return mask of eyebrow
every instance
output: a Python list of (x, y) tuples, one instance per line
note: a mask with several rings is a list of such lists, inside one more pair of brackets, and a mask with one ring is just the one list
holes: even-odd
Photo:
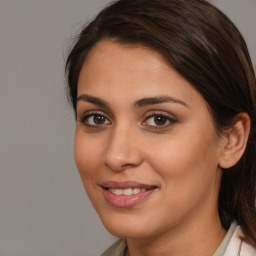
[[(187, 107), (189, 106), (183, 101), (179, 99), (173, 97), (167, 96), (157, 96), (155, 97), (151, 97), (143, 98), (134, 102), (133, 105), (134, 107), (138, 107), (137, 108), (146, 106), (159, 104), (164, 103), (175, 103), (183, 105)], [(97, 97), (91, 96), (85, 94), (81, 94), (77, 99), (77, 102), (82, 101), (88, 102), (105, 108), (110, 108), (109, 104), (105, 101)]]
[(87, 102), (100, 106), (100, 107), (109, 108), (109, 104), (105, 101), (99, 98), (91, 96), (84, 94), (83, 94), (78, 97), (76, 102), (83, 101)]
[(167, 96), (156, 96), (158, 97), (153, 97), (143, 98), (137, 101), (133, 104), (136, 107), (142, 107), (150, 105), (154, 105), (164, 103), (175, 103), (183, 105), (187, 107), (189, 106), (183, 101), (179, 99), (173, 97)]

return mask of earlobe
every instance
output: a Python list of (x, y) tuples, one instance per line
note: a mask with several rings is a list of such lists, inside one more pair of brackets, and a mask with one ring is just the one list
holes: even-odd
[(234, 125), (229, 130), (227, 136), (226, 144), (224, 146), (222, 154), (219, 160), (219, 166), (222, 168), (229, 168), (235, 165), (240, 159), (245, 151), (249, 135), (250, 129), (250, 118), (247, 113), (239, 113), (234, 119)]

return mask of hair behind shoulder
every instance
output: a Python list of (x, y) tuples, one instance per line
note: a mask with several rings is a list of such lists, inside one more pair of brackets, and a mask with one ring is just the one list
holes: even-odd
[(256, 173), (256, 85), (255, 74), (245, 41), (233, 23), (219, 10), (204, 0), (119, 0), (111, 4), (98, 14), (96, 18), (83, 29), (75, 45), (67, 58), (66, 68), (69, 94), (75, 111), (76, 109), (77, 84), (80, 71), (89, 51), (102, 39), (113, 39), (124, 44), (137, 44), (149, 46), (162, 54), (174, 69), (180, 73), (185, 79), (191, 83), (204, 98), (210, 107), (216, 129), (219, 134), (226, 128), (232, 126), (232, 120), (238, 113), (247, 112), (251, 120), (251, 128), (247, 148), (241, 160), (232, 168), (223, 170), (223, 174), (219, 196), (219, 212), (223, 227), (228, 228), (232, 220), (236, 219), (243, 229), (247, 240), (256, 246), (256, 211), (255, 207)]

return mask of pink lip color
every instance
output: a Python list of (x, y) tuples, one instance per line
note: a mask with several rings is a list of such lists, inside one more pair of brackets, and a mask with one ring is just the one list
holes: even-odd
[[(108, 181), (103, 183), (102, 184), (104, 197), (109, 204), (115, 207), (126, 208), (132, 207), (133, 206), (139, 203), (145, 199), (152, 193), (155, 191), (155, 187), (150, 185), (142, 184), (137, 182), (131, 181), (120, 182), (112, 181)], [(116, 195), (111, 192), (106, 188), (116, 188), (120, 189), (131, 188), (143, 188), (147, 190), (142, 192), (132, 195), (125, 196), (127, 195)]]

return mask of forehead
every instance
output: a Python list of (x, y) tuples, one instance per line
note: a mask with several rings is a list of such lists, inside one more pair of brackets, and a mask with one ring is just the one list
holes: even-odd
[(165, 68), (170, 69), (171, 67), (167, 60), (162, 56), (162, 54), (151, 48), (147, 46), (140, 44), (124, 44), (120, 43), (113, 39), (99, 41), (89, 52), (83, 66), (84, 69), (92, 68), (96, 68), (100, 71), (106, 72), (113, 71), (113, 68), (122, 69), (122, 68), (127, 71), (131, 70), (134, 74), (134, 75), (139, 72), (133, 72), (138, 69), (141, 74), (144, 71), (148, 71), (155, 72), (161, 64), (161, 69)]
[(140, 45), (125, 45), (109, 40), (99, 42), (89, 53), (84, 63), (80, 73), (78, 84), (78, 96), (84, 93), (106, 98), (110, 96), (122, 99), (135, 98), (150, 97), (157, 95), (168, 95), (188, 102), (200, 100), (205, 103), (201, 95), (194, 89), (192, 85), (183, 78), (178, 72), (174, 70), (163, 56), (156, 51), (148, 47)]

